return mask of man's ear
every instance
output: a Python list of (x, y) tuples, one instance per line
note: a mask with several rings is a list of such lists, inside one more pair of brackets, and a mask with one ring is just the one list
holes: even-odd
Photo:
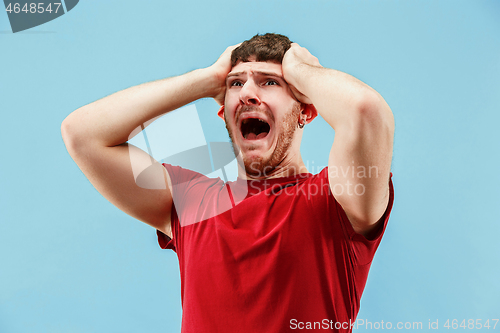
[(217, 114), (218, 114), (219, 117), (225, 121), (224, 110), (225, 109), (224, 105), (221, 105), (221, 106)]
[(306, 104), (302, 103), (302, 107), (301, 116), (302, 117), (306, 116), (306, 123), (310, 123), (313, 119), (317, 117), (318, 113), (314, 105), (312, 104)]

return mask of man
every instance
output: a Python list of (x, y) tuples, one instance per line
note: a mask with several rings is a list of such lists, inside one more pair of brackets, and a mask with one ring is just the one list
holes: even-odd
[[(310, 329), (349, 332), (356, 316), (370, 265), (385, 228), (392, 205), (393, 193), (390, 178), (394, 125), (391, 109), (376, 91), (348, 74), (325, 68), (308, 51), (280, 34), (256, 35), (238, 46), (229, 47), (212, 66), (175, 77), (132, 87), (76, 110), (62, 123), (62, 135), (71, 156), (98, 191), (121, 210), (157, 229), (161, 247), (175, 250), (179, 256), (183, 309), (182, 332), (281, 332), (299, 329)], [(148, 171), (149, 182), (156, 183), (153, 190), (136, 186), (130, 162), (131, 153), (137, 164), (150, 165), (151, 156), (125, 143), (134, 130), (153, 118), (204, 97), (213, 97), (221, 106), (218, 115), (224, 120), (236, 153), (240, 157), (238, 181), (225, 183), (173, 165), (155, 163)], [(319, 113), (335, 131), (335, 139), (331, 149), (328, 166), (315, 176), (309, 173), (299, 153), (303, 130)]]

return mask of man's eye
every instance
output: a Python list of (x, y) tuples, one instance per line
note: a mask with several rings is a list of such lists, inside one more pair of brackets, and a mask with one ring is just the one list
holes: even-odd
[(239, 81), (234, 81), (230, 83), (230, 86), (242, 86), (243, 84)]
[(278, 85), (278, 82), (275, 80), (267, 80), (265, 83), (265, 85)]

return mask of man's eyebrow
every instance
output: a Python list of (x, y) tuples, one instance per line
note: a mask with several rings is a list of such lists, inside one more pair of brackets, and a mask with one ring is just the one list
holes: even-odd
[(234, 76), (238, 76), (245, 73), (246, 72), (241, 71), (239, 72), (232, 72), (227, 75), (227, 78)]
[[(256, 71), (251, 71), (254, 73), (265, 76), (274, 76), (283, 79), (283, 76), (275, 72)], [(238, 76), (247, 73), (243, 71), (239, 71), (241, 72), (232, 72), (227, 75), (227, 78), (234, 76)]]
[(256, 71), (253, 72), (264, 76), (276, 76), (274, 77), (282, 78), (283, 80), (283, 76), (275, 72)]

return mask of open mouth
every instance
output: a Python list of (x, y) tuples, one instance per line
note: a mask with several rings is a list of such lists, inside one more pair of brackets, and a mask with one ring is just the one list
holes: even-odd
[(270, 126), (267, 122), (262, 119), (256, 118), (249, 118), (242, 120), (241, 127), (241, 132), (243, 137), (247, 140), (256, 140), (264, 138), (268, 135), (270, 130)]

